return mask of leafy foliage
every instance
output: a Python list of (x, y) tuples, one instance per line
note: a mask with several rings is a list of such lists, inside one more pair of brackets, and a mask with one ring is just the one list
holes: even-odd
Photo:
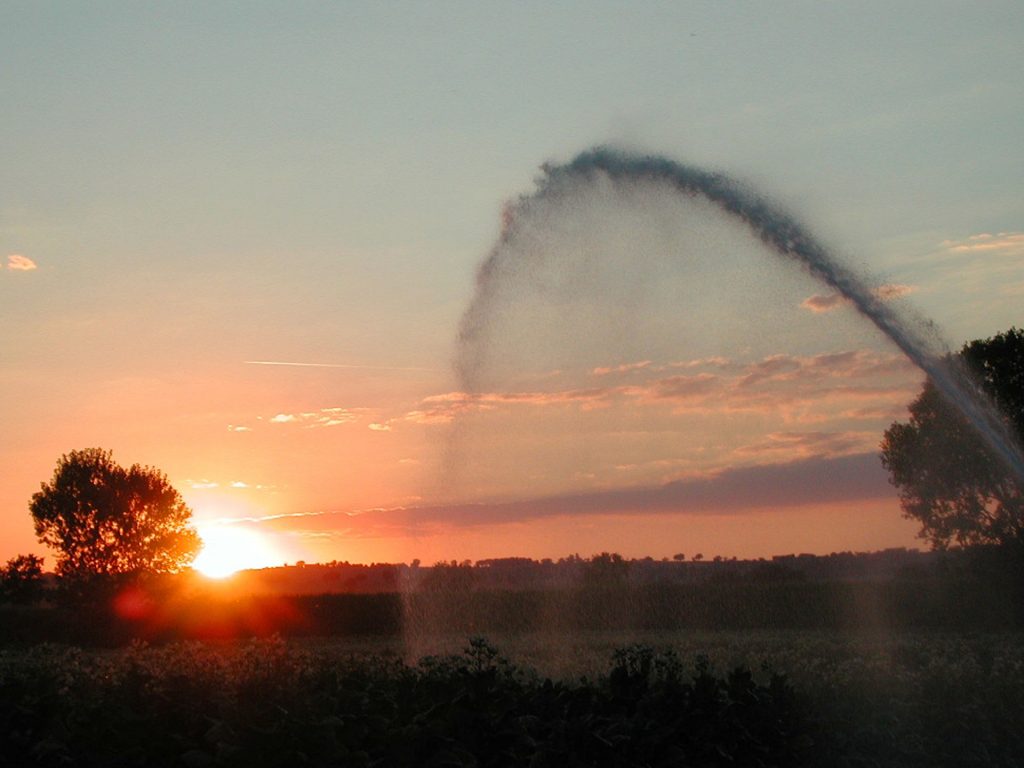
[[(885, 433), (882, 447), (882, 461), (898, 491), (905, 515), (921, 523), (921, 535), (938, 548), (956, 545), (998, 544), (1024, 547), (1024, 496), (1021, 489), (963, 416), (941, 396), (930, 380), (911, 404), (909, 422), (894, 422)], [(965, 345), (958, 356), (1004, 416), (1008, 432), (1020, 442), (1024, 435), (1024, 331), (1013, 328), (1004, 333)]]
[(643, 648), (630, 649), (615, 658), (610, 673), (593, 681), (563, 682), (546, 679), (512, 665), (478, 637), (458, 656), (428, 658), (412, 667), (387, 659), (347, 661), (291, 648), (276, 639), (218, 650), (196, 645), (155, 648), (135, 646), (118, 657), (89, 656), (73, 650), (37, 648), (16, 664), (0, 664), (0, 752), (20, 765), (188, 765), (192, 766), (379, 765), (397, 766), (748, 765), (788, 765), (798, 749), (800, 720), (791, 688), (780, 675), (763, 684), (741, 669), (722, 678), (706, 666), (690, 672), (674, 657)]
[(191, 524), (191, 511), (163, 474), (154, 468), (137, 465), (125, 468), (115, 463), (110, 452), (95, 448), (68, 453), (59, 460), (52, 479), (33, 496), (30, 509), (38, 539), (58, 553), (56, 569), (59, 575), (73, 577), (150, 572), (170, 572), (183, 568), (194, 559), (200, 548), (200, 539)]
[(0, 763), (23, 766), (290, 766), (294, 765), (481, 766), (885, 766), (915, 768), (1020, 765), (1024, 757), (1024, 651), (1012, 635), (959, 637), (943, 634), (856, 637), (842, 633), (746, 633), (676, 636), (670, 650), (638, 643), (612, 652), (594, 647), (583, 677), (546, 677), (509, 661), (484, 639), (474, 637), (459, 655), (428, 657), (411, 666), (390, 655), (358, 656), (332, 645), (291, 645), (277, 638), (228, 645), (177, 644), (155, 647), (137, 644), (118, 652), (92, 653), (73, 648), (38, 646), (22, 651), (0, 650)]
[(43, 558), (33, 555), (19, 555), (9, 560), (4, 568), (0, 570), (0, 598), (17, 603), (30, 603), (40, 598), (43, 590), (42, 574)]

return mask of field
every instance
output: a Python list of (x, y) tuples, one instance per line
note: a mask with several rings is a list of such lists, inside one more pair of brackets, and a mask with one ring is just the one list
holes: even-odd
[(618, 765), (1009, 766), (1024, 763), (1024, 641), (1019, 633), (698, 630), (694, 631), (596, 631), (507, 633), (485, 639), (433, 632), (342, 639), (270, 637), (219, 643), (182, 642), (91, 650), (52, 644), (0, 649), (0, 762), (10, 765), (450, 765)]

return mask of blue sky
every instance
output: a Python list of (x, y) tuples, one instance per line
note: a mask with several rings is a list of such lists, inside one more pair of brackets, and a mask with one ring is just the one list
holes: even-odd
[[(907, 306), (935, 320), (953, 345), (1021, 324), (1024, 271), (1022, 12), (1019, 3), (301, 3), (0, 3), (1, 96), (6, 107), (0, 132), (0, 412), (3, 431), (0, 519), (4, 558), (35, 547), (26, 503), (63, 451), (94, 445), (112, 448), (122, 461), (154, 464), (165, 470), (205, 519), (433, 504), (439, 495), (434, 469), (444, 441), (428, 429), (402, 434), (401, 418), (453, 391), (450, 366), (457, 323), (472, 294), (474, 271), (499, 233), (503, 203), (529, 191), (541, 162), (566, 160), (589, 145), (610, 143), (723, 170), (771, 194), (877, 282), (907, 286)], [(464, 490), (468, 500), (586, 491), (585, 482), (566, 473), (543, 481), (485, 471), (489, 456), (538, 456), (608, 482), (600, 467), (635, 463), (610, 457), (587, 468), (569, 439), (584, 425), (607, 435), (633, 417), (619, 408), (608, 423), (556, 419), (563, 438), (538, 451), (539, 428), (479, 436), (481, 476)], [(637, 324), (658, 342), (609, 348), (607, 365), (693, 361), (696, 343), (672, 352), (668, 298), (654, 298)], [(849, 317), (836, 323), (841, 348), (827, 349), (767, 332), (749, 366), (772, 355), (810, 356), (859, 348), (891, 353)], [(353, 415), (336, 429), (244, 443), (231, 428), (336, 408)], [(502, 547), (440, 531), (436, 537), (372, 545), (373, 556), (490, 556)], [(495, 530), (490, 541), (513, 540), (528, 554), (565, 549), (556, 530)], [(678, 437), (646, 438), (645, 461), (679, 460)], [(252, 360), (314, 362), (365, 367), (311, 370), (256, 368)], [(286, 556), (345, 550), (337, 541), (307, 551), (297, 532)], [(533, 363), (553, 366), (572, 344), (551, 343)], [(865, 547), (912, 541), (906, 522)], [(615, 539), (615, 528), (594, 517), (591, 546)], [(726, 339), (720, 352), (741, 366), (742, 343)], [(900, 519), (892, 498), (878, 504), (877, 519)], [(813, 286), (790, 283), (777, 296), (814, 295)], [(804, 434), (819, 430), (761, 426), (765, 435)], [(838, 314), (792, 311), (807, 323)], [(666, 474), (631, 478), (633, 484), (674, 480)], [(724, 452), (711, 471), (734, 471)], [(224, 493), (204, 498), (204, 478)], [(726, 535), (703, 531), (705, 548)], [(251, 489), (275, 487), (269, 502)], [(636, 550), (660, 546), (663, 532)], [(734, 451), (759, 441), (738, 437)]]

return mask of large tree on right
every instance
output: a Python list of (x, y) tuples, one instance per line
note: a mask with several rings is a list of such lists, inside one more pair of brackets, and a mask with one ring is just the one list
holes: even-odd
[[(883, 436), (881, 460), (898, 492), (904, 515), (921, 523), (921, 535), (938, 548), (984, 544), (1007, 545), (1024, 551), (1024, 498), (1022, 488), (1002, 461), (998, 460), (961, 413), (943, 397), (929, 380), (909, 407), (909, 421), (893, 423)], [(956, 356), (994, 403), (1012, 438), (1020, 445), (1024, 437), (1024, 332), (1014, 327), (1003, 333), (966, 344)]]

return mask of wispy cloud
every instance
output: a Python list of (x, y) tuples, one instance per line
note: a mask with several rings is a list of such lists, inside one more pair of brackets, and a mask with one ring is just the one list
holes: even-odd
[[(347, 512), (310, 513), (286, 517), (305, 517), (304, 527), (311, 531), (337, 531), (343, 527), (350, 538), (430, 532), (455, 527), (472, 527), (521, 522), (544, 518), (642, 514), (727, 515), (763, 510), (894, 499), (895, 495), (875, 452), (828, 457), (818, 456), (791, 461), (732, 468), (655, 485), (620, 487), (587, 492), (544, 496), (507, 502), (412, 506)], [(262, 519), (269, 522), (283, 516)]]
[(718, 376), (706, 373), (692, 375), (676, 375), (658, 379), (642, 387), (633, 387), (622, 390), (625, 394), (638, 396), (643, 399), (654, 400), (672, 400), (676, 401), (700, 399), (713, 392), (721, 386), (722, 379)]
[(242, 363), (246, 365), (271, 366), (302, 367), (311, 368), (329, 368), (363, 370), (377, 370), (423, 372), (436, 372), (436, 369), (412, 366), (393, 366), (358, 364), (310, 362), (255, 360), (247, 360)]
[(592, 374), (596, 376), (605, 376), (610, 374), (625, 373), (644, 369), (650, 367), (653, 362), (649, 360), (623, 364), (617, 366), (607, 367), (598, 367), (593, 369)]
[(941, 244), (944, 248), (953, 253), (1024, 253), (1024, 233), (1018, 232), (1001, 232), (997, 234), (985, 233), (970, 236), (960, 240), (945, 240)]
[[(827, 294), (815, 294), (801, 302), (800, 307), (815, 313), (824, 313), (846, 306), (851, 302), (839, 293), (829, 293)], [(889, 301), (901, 298), (917, 291), (919, 286), (894, 283), (888, 283), (876, 287), (872, 292), (876, 298), (882, 301)]]
[(818, 432), (778, 432), (770, 433), (757, 442), (739, 447), (736, 451), (737, 455), (757, 458), (763, 460), (772, 456), (777, 460), (794, 460), (815, 457), (835, 457), (866, 452), (875, 448), (879, 441), (878, 433), (873, 431), (867, 432), (846, 431), (838, 432), (816, 431)]
[(995, 234), (981, 233), (958, 239), (947, 239), (938, 244), (938, 249), (926, 254), (927, 264), (922, 264), (927, 270), (930, 266), (935, 273), (932, 282), (961, 295), (968, 294), (1015, 296), (1024, 292), (1024, 232), (1000, 232)]
[[(861, 413), (867, 413), (867, 400), (875, 412), (892, 412), (906, 403), (920, 387), (920, 375), (916, 368), (901, 355), (881, 355), (865, 349), (808, 356), (774, 355), (746, 363), (715, 359), (716, 371), (656, 376), (635, 384), (548, 391), (471, 393), (451, 392), (426, 398), (413, 410), (404, 415), (403, 420), (421, 424), (445, 424), (462, 415), (515, 407), (575, 406), (585, 410), (608, 406), (617, 401), (631, 401), (643, 404), (669, 406), (676, 413), (735, 413), (742, 412), (775, 413), (784, 417), (794, 409), (817, 405), (831, 407), (856, 404)], [(857, 418), (855, 409), (848, 407), (842, 412), (849, 418)], [(670, 366), (652, 366), (644, 369), (653, 374)], [(688, 367), (684, 362), (672, 367)], [(813, 421), (815, 417), (804, 416), (805, 420)]]
[(728, 358), (721, 356), (712, 356), (714, 357), (701, 358), (692, 360), (671, 362), (660, 366), (656, 366), (656, 370), (661, 371), (675, 369), (716, 368), (728, 368), (733, 364)]
[(620, 387), (597, 387), (591, 388), (551, 391), (471, 393), (453, 392), (428, 397), (421, 401), (419, 408), (404, 415), (405, 420), (422, 424), (439, 424), (448, 423), (458, 416), (471, 412), (494, 410), (503, 405), (545, 406), (575, 404), (585, 408), (601, 407), (602, 402), (625, 389)]
[(192, 490), (209, 490), (221, 488), (228, 488), (238, 490), (271, 490), (275, 488), (273, 485), (253, 484), (240, 480), (234, 480), (224, 483), (203, 478), (198, 480), (189, 479), (185, 481)]
[(813, 312), (818, 313), (828, 312), (844, 305), (848, 302), (842, 295), (835, 293), (829, 294), (816, 294), (809, 297), (802, 302), (800, 306)]
[(311, 411), (292, 413), (279, 413), (267, 420), (273, 424), (299, 424), (307, 428), (326, 428), (351, 423), (357, 420), (358, 416), (355, 410), (336, 407), (332, 407)]
[(881, 285), (874, 290), (875, 296), (883, 301), (888, 301), (897, 299), (913, 293), (920, 289), (918, 286), (905, 284), (891, 283)]
[(6, 269), (12, 271), (31, 271), (37, 269), (37, 265), (32, 259), (20, 254), (10, 254), (7, 258)]

